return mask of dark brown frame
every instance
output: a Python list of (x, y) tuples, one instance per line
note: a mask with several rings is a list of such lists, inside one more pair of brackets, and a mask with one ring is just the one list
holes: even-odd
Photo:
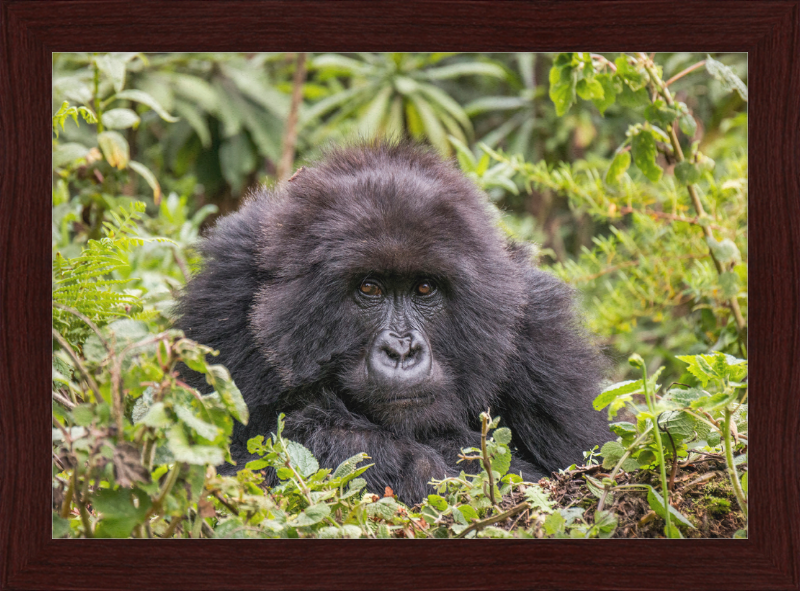
[[(414, 1), (134, 0), (0, 0), (2, 39), (0, 50), (0, 300), (0, 583), (1, 589), (163, 589), (458, 588), (569, 588), (800, 589), (800, 352), (800, 181), (798, 177), (800, 113), (800, 0), (726, 1), (669, 1), (588, 0), (553, 2), (496, 0)], [(263, 542), (221, 541), (64, 541), (51, 539), (50, 494), (50, 114), (51, 51), (116, 50), (174, 51), (187, 49), (208, 51), (261, 50), (378, 50), (551, 51), (568, 49), (666, 51), (740, 51), (749, 53), (750, 135), (750, 375), (752, 407), (750, 418), (750, 536), (748, 540), (622, 541), (275, 541)]]

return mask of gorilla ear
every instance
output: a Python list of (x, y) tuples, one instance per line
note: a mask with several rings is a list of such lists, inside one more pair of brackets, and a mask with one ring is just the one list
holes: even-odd
[(287, 182), (291, 182), (295, 180), (305, 169), (305, 167), (300, 167), (288, 180)]

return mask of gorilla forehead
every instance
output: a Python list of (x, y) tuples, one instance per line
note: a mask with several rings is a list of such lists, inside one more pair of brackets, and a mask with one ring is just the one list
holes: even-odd
[[(496, 274), (504, 269), (511, 272), (504, 246), (481, 193), (450, 164), (422, 149), (405, 146), (380, 145), (329, 152), (320, 166), (303, 170), (287, 185), (264, 229), (264, 253), (273, 269), (276, 261), (285, 261), (284, 271), (288, 277), (304, 271), (292, 267), (301, 261), (307, 272), (309, 264), (321, 266), (340, 276), (373, 271), (402, 274), (430, 274), (444, 276)], [(277, 247), (283, 252), (269, 252)]]

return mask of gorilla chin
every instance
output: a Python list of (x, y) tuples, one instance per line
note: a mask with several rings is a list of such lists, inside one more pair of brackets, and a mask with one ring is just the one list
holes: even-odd
[[(481, 412), (490, 407), (513, 431), (511, 470), (530, 481), (582, 459), (581, 452), (609, 439), (604, 417), (591, 408), (605, 364), (574, 313), (572, 290), (555, 278), (533, 266), (528, 249), (501, 236), (483, 194), (451, 164), (427, 149), (408, 143), (373, 142), (328, 151), (316, 165), (305, 168), (274, 191), (257, 191), (238, 212), (221, 219), (201, 245), (205, 266), (187, 285), (178, 303), (177, 325), (191, 338), (218, 349), (250, 408), (250, 423), (236, 425), (230, 451), (236, 464), (219, 466), (220, 474), (232, 474), (253, 458), (247, 453), (246, 440), (275, 431), (279, 413), (286, 413), (285, 436), (306, 446), (329, 469), (361, 451), (371, 456), (375, 465), (364, 474), (370, 490), (380, 492), (388, 485), (407, 503), (420, 502), (430, 491), (429, 480), (481, 468), (458, 463), (461, 448), (478, 444)], [(202, 376), (183, 368), (184, 379), (202, 391), (209, 390)]]

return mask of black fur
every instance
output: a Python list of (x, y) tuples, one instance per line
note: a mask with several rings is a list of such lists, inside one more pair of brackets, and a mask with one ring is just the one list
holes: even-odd
[[(231, 451), (238, 466), (220, 466), (221, 473), (233, 473), (249, 460), (245, 442), (254, 435), (274, 433), (279, 412), (286, 413), (286, 436), (307, 446), (325, 467), (332, 467), (358, 452), (366, 451), (376, 464), (365, 473), (370, 489), (380, 493), (388, 485), (406, 502), (419, 502), (428, 492), (428, 479), (458, 473), (464, 464), (456, 465), (460, 448), (479, 444), (479, 413), (489, 408), (513, 430), (513, 470), (532, 480), (582, 459), (581, 452), (608, 439), (604, 418), (590, 407), (597, 392), (603, 361), (575, 319), (570, 288), (532, 265), (526, 247), (507, 242), (498, 231), (483, 194), (453, 166), (422, 147), (381, 143), (335, 150), (275, 190), (256, 193), (239, 211), (222, 219), (201, 246), (205, 267), (187, 286), (178, 306), (178, 326), (191, 338), (218, 349), (252, 412), (248, 426), (236, 425)], [(375, 389), (363, 367), (380, 322), (358, 303), (359, 282), (374, 275), (398, 282), (432, 277), (437, 287), (437, 303), (417, 314), (416, 304), (407, 304), (409, 322), (428, 339), (436, 377), (422, 386), (432, 404), (392, 404), (391, 395)], [(188, 376), (194, 385), (204, 388), (203, 380)]]

